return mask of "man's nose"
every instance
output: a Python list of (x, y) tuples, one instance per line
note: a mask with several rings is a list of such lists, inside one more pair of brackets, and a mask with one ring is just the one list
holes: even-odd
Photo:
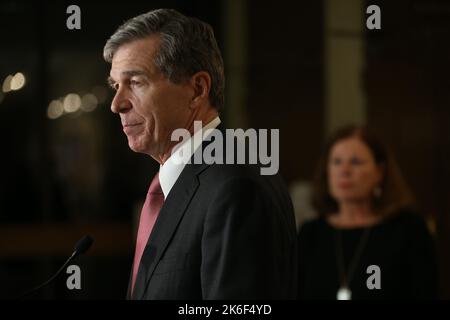
[(120, 89), (118, 90), (117, 90), (111, 104), (111, 111), (114, 113), (122, 113), (126, 112), (130, 109), (131, 109), (132, 105), (130, 101), (124, 91), (124, 90)]

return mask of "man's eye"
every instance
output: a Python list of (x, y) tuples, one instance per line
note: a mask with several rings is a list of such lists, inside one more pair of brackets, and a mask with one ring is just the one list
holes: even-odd
[(118, 84), (116, 83), (109, 83), (110, 88), (116, 91), (118, 90)]
[(140, 82), (135, 80), (131, 80), (130, 83), (131, 86), (140, 86), (141, 83)]

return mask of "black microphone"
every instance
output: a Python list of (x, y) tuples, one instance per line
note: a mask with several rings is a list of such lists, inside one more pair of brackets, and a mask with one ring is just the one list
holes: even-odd
[(75, 257), (81, 254), (83, 254), (89, 249), (93, 242), (93, 238), (89, 235), (86, 235), (76, 243), (74, 247), (73, 257)]
[(20, 296), (15, 299), (21, 299), (40, 289), (44, 287), (53, 281), (70, 262), (76, 257), (84, 253), (89, 249), (93, 242), (93, 238), (89, 235), (86, 235), (82, 238), (75, 244), (73, 253), (72, 254), (66, 261), (62, 267), (48, 280), (44, 283), (26, 292)]

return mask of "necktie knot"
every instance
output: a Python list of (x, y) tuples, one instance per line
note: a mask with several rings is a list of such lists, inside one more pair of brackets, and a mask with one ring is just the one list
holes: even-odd
[(154, 177), (150, 185), (148, 192), (148, 194), (159, 194), (157, 195), (163, 194), (163, 192), (160, 184), (159, 175), (159, 171)]

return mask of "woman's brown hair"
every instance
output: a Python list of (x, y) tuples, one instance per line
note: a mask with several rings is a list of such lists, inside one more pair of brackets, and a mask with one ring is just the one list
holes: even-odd
[(399, 168), (393, 156), (384, 143), (372, 132), (367, 127), (351, 125), (337, 130), (330, 138), (326, 144), (321, 158), (318, 167), (314, 181), (313, 190), (313, 204), (320, 216), (325, 216), (339, 211), (338, 204), (332, 197), (329, 191), (328, 178), (328, 161), (332, 147), (338, 142), (349, 138), (356, 137), (366, 144), (371, 151), (377, 165), (382, 167), (384, 172), (382, 182), (380, 183), (381, 193), (378, 197), (373, 196), (373, 207), (374, 213), (386, 216), (398, 213), (403, 209), (411, 208), (413, 204), (413, 198), (408, 186), (402, 176)]

